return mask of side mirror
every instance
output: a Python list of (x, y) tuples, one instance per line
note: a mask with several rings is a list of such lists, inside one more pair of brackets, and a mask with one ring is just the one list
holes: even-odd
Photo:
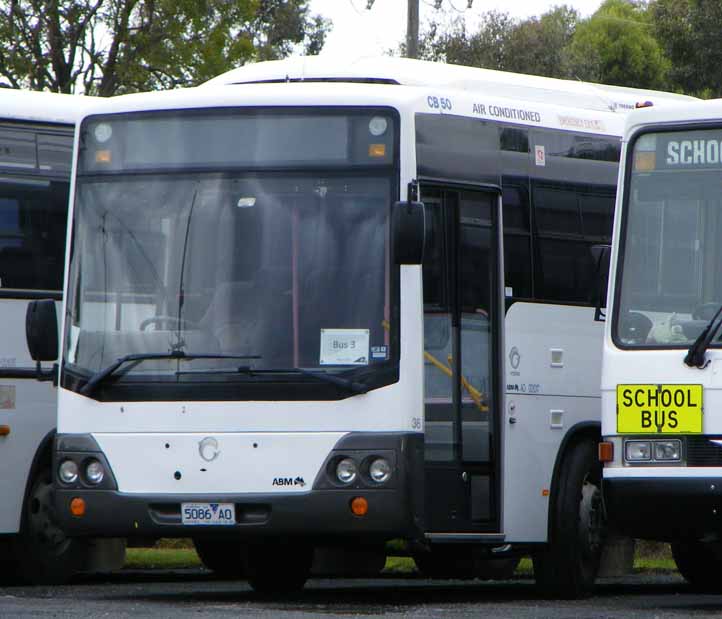
[(44, 361), (48, 362), (57, 360), (59, 352), (58, 347), (58, 327), (55, 300), (32, 300), (28, 305), (26, 316), (26, 339), (31, 358), (38, 363)]
[(425, 212), (423, 202), (403, 201), (394, 204), (391, 216), (391, 243), (394, 260), (396, 264), (421, 264), (423, 260), (425, 241)]
[(606, 244), (594, 245), (590, 248), (595, 266), (595, 276), (592, 281), (596, 289), (593, 291), (591, 300), (595, 307), (594, 321), (604, 321), (606, 316), (602, 309), (606, 307), (611, 254), (611, 246)]

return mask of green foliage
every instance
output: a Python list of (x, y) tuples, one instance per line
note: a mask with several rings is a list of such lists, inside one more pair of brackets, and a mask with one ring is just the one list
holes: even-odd
[(289, 54), (295, 45), (303, 45), (311, 51), (320, 49), (330, 24), (318, 16), (311, 16), (307, 0), (0, 0), (0, 78), (8, 86), (73, 93), (76, 89), (103, 96), (135, 91), (196, 85), (224, 71), (253, 60), (280, 58)]
[(645, 5), (622, 0), (606, 0), (592, 17), (579, 24), (569, 47), (570, 64), (578, 78), (588, 81), (645, 88), (664, 88), (670, 65), (655, 37), (653, 25)]
[(722, 97), (722, 75), (720, 68), (722, 61), (722, 49), (720, 45), (720, 35), (722, 35), (722, 3), (718, 0), (657, 0), (650, 4), (649, 8), (655, 27), (657, 38), (662, 44), (667, 56), (671, 62), (670, 83), (674, 89), (700, 96), (711, 97)]

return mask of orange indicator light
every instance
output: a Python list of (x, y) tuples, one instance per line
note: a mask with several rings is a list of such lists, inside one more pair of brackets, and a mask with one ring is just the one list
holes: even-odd
[(546, 488), (544, 488), (541, 493), (543, 497), (548, 497), (550, 494), (550, 490)]
[(376, 158), (380, 158), (385, 157), (386, 153), (386, 148), (385, 144), (371, 144), (369, 147), (369, 157)]
[(598, 458), (601, 463), (613, 461), (614, 457), (614, 444), (611, 442), (600, 442), (598, 445)]
[(365, 516), (368, 511), (368, 504), (367, 500), (363, 497), (354, 497), (351, 502), (351, 510), (354, 515), (359, 516)]
[(95, 159), (96, 163), (107, 164), (111, 164), (112, 160), (111, 150), (98, 150), (95, 155)]
[(0, 425), (0, 436), (8, 436), (10, 433), (10, 426), (8, 425)]
[(85, 501), (81, 498), (76, 497), (71, 500), (70, 506), (70, 510), (73, 516), (80, 517), (84, 516), (86, 510), (86, 506)]

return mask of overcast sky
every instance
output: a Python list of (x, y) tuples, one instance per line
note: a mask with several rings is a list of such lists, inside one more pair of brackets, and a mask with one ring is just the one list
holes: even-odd
[[(405, 37), (407, 0), (374, 0), (372, 10), (366, 10), (367, 0), (310, 0), (310, 6), (313, 13), (321, 14), (333, 21), (333, 29), (326, 42), (322, 53), (347, 56), (378, 55), (389, 49), (396, 49), (400, 41)], [(491, 10), (507, 11), (514, 17), (522, 18), (542, 14), (554, 6), (562, 4), (573, 6), (584, 16), (588, 16), (600, 6), (602, 0), (474, 0), (472, 9), (466, 10), (468, 0), (442, 0), (443, 15), (462, 15), (472, 28), (478, 21), (479, 14)], [(421, 20), (422, 25), (438, 13), (434, 8), (434, 0), (420, 0)]]

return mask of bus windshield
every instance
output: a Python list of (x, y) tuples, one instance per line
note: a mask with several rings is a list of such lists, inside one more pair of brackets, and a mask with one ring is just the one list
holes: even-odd
[[(385, 361), (388, 355), (388, 327), (387, 224), (391, 194), (390, 179), (376, 176), (261, 175), (196, 173), (85, 180), (78, 186), (74, 225), (74, 243), (68, 300), (69, 323), (66, 362), (92, 373), (128, 354), (181, 352), (189, 355), (217, 353), (247, 356), (253, 369), (320, 367), (347, 369)], [(129, 367), (125, 375), (177, 373), (176, 361), (151, 360)], [(182, 370), (233, 367), (233, 360), (195, 359), (182, 364)], [(384, 353), (371, 355), (371, 347)]]
[[(682, 130), (644, 134), (635, 141), (631, 157), (632, 170), (627, 190), (617, 281), (618, 293), (613, 330), (617, 342), (623, 346), (640, 347), (688, 347), (698, 336), (722, 304), (722, 130)], [(711, 345), (720, 345), (716, 339)]]

